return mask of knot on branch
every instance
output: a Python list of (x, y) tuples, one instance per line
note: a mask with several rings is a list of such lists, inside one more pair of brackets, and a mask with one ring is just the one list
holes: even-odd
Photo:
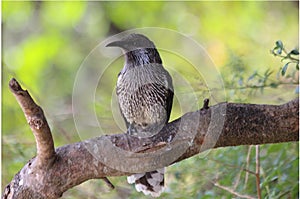
[(33, 116), (35, 117), (29, 117), (28, 120), (28, 124), (32, 127), (39, 130), (44, 124), (43, 119), (39, 118), (41, 117), (37, 117)]

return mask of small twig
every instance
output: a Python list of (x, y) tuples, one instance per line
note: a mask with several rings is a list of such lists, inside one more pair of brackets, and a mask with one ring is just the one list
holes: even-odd
[(299, 59), (295, 58), (296, 57), (291, 57), (291, 55), (288, 56), (288, 53), (283, 49), (286, 55), (274, 54), (274, 53), (272, 54), (276, 57), (278, 57), (287, 59), (288, 58), (294, 62), (295, 63), (299, 62)]
[[(275, 87), (271, 84), (268, 84), (264, 85), (249, 85), (238, 87), (230, 87), (226, 89), (235, 90), (250, 89), (268, 88), (272, 88)], [(285, 83), (283, 82), (279, 82), (275, 85), (279, 86), (286, 85), (298, 85), (298, 82), (291, 82)]]
[[(238, 90), (251, 89), (268, 88), (274, 88), (274, 85), (270, 83), (271, 84), (259, 85), (248, 85), (237, 87), (233, 87), (229, 86), (225, 88), (228, 90)], [(280, 86), (291, 85), (298, 85), (298, 81), (293, 81), (292, 79), (292, 82), (281, 82), (283, 81), (276, 82), (276, 86)], [(199, 90), (195, 91), (195, 93), (199, 93), (204, 91), (202, 90)], [(215, 91), (219, 91), (222, 89), (211, 89)]]
[(25, 115), (27, 121), (30, 126), (33, 133), (35, 137), (37, 149), (37, 159), (36, 166), (46, 166), (52, 163), (55, 158), (55, 153), (54, 144), (51, 132), (45, 117), (42, 109), (35, 103), (30, 95), (27, 90), (23, 90), (19, 84), (16, 79), (12, 78), (9, 83), (9, 87), (12, 92), (16, 98)]
[(238, 166), (233, 165), (221, 162), (221, 161), (213, 159), (211, 159), (211, 160), (224, 165), (234, 168), (238, 169), (242, 171), (246, 171), (244, 172), (249, 173), (255, 175), (255, 172), (252, 171), (244, 168), (242, 168)]
[(67, 142), (70, 143), (72, 142), (72, 138), (71, 137), (66, 130), (62, 127), (61, 126), (58, 122), (54, 121), (54, 125), (58, 130), (60, 134), (64, 136)]
[[(243, 170), (240, 170), (237, 176), (237, 178), (234, 183), (233, 187), (233, 191), (234, 189), (235, 191), (240, 183), (241, 173), (242, 175)], [(247, 171), (246, 173), (248, 173)]]
[(209, 100), (207, 97), (205, 100), (204, 98), (203, 105), (203, 106), (201, 110), (209, 109)]
[(101, 179), (103, 179), (103, 180), (110, 189), (114, 189), (115, 188), (113, 184), (111, 183), (107, 177), (105, 177)]
[[(250, 160), (251, 150), (253, 145), (250, 145), (248, 149), (248, 151), (246, 159), (246, 169), (248, 170), (250, 162)], [(248, 181), (249, 175), (248, 171), (245, 176), (244, 188), (246, 188), (247, 183)]]
[(226, 191), (227, 191), (232, 194), (240, 198), (252, 199), (256, 199), (255, 198), (248, 195), (244, 195), (237, 192), (228, 187), (224, 186), (221, 185), (216, 182), (212, 182), (214, 185)]
[[(266, 189), (267, 195), (271, 195), (271, 191), (267, 182), (264, 187), (265, 191)], [(263, 168), (260, 168), (260, 171), (262, 172), (260, 172), (262, 176), (262, 178), (266, 179), (267, 178), (266, 173), (265, 173)]]
[(261, 195), (260, 182), (260, 162), (259, 149), (259, 145), (256, 145), (256, 176), (255, 174), (256, 178), (256, 182), (257, 192), (258, 199), (261, 199)]

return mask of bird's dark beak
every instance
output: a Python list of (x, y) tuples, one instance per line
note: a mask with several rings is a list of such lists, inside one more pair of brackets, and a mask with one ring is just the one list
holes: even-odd
[(110, 43), (109, 43), (105, 46), (108, 47), (124, 47), (124, 42), (120, 41), (115, 41)]

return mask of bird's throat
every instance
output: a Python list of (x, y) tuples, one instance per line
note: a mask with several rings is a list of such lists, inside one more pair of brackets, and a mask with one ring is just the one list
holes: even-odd
[(140, 67), (144, 65), (153, 64), (162, 64), (162, 62), (159, 54), (157, 50), (155, 49), (148, 48), (146, 49), (138, 49), (131, 51), (125, 53), (125, 67), (129, 68), (127, 69), (134, 67)]

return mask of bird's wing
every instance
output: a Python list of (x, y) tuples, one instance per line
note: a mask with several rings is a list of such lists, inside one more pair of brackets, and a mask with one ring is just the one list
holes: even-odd
[(169, 73), (166, 70), (166, 75), (168, 84), (167, 95), (166, 108), (167, 116), (166, 123), (168, 123), (170, 116), (172, 108), (173, 101), (174, 91), (173, 86), (172, 79)]

